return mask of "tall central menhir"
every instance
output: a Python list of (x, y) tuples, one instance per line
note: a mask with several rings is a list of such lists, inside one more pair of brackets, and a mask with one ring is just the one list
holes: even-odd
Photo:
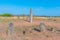
[(32, 8), (30, 8), (30, 21), (32, 24), (33, 18)]

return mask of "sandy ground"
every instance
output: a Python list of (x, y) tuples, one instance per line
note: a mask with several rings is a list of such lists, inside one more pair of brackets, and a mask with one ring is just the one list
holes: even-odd
[[(15, 27), (13, 34), (11, 35), (9, 35), (7, 29), (8, 31), (9, 22), (5, 22), (5, 23), (0, 22), (0, 40), (60, 40), (60, 34), (58, 34), (58, 33), (46, 30), (45, 32), (38, 32), (34, 30), (31, 30), (32, 28), (36, 26), (38, 28), (37, 26), (40, 25), (41, 21), (42, 22), (47, 26), (55, 27), (59, 29), (60, 29), (60, 23), (59, 22), (47, 21), (35, 20), (34, 19), (32, 23), (28, 22), (30, 21), (22, 20), (17, 20), (19, 21), (15, 21), (13, 22), (14, 26), (14, 29)], [(24, 29), (26, 33), (25, 34), (24, 36), (23, 31)]]

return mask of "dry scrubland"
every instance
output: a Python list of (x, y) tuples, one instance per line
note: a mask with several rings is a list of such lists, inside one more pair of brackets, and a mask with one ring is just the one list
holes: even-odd
[[(27, 16), (23, 17), (0, 17), (0, 40), (60, 40), (60, 18), (55, 18), (41, 17), (33, 17), (33, 22), (31, 24), (29, 21), (29, 17)], [(46, 27), (46, 31), (44, 33), (43, 31), (39, 32), (33, 29), (35, 28), (40, 29), (40, 23), (43, 22), (44, 23)], [(13, 35), (9, 35), (8, 33), (9, 31), (9, 27), (8, 29), (9, 25), (9, 24), (12, 20), (13, 22), (14, 30)], [(47, 30), (51, 28), (55, 29), (53, 31), (49, 30)], [(25, 34), (23, 34), (23, 31), (25, 31)]]

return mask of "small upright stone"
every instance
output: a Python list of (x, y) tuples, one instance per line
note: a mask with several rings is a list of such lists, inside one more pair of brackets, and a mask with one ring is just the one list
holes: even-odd
[(9, 25), (9, 29), (8, 34), (11, 35), (13, 34), (13, 22), (10, 22)]
[(25, 35), (25, 31), (23, 31), (23, 35)]
[(40, 26), (41, 31), (45, 31), (44, 32), (46, 31), (46, 27), (44, 23), (42, 22), (41, 21)]

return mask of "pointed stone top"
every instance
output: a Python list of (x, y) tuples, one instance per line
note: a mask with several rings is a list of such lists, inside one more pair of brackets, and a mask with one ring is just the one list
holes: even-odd
[(13, 22), (12, 20), (9, 24), (10, 28), (11, 27), (13, 26)]

